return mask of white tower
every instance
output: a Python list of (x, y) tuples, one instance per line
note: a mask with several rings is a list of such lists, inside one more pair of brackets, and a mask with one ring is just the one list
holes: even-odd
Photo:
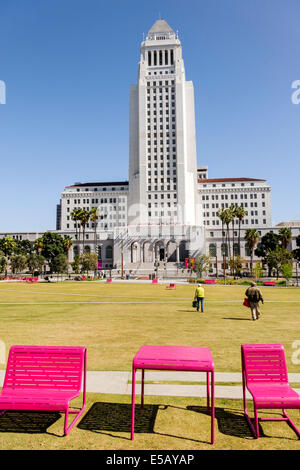
[(141, 45), (138, 72), (138, 83), (130, 88), (129, 181), (128, 210), (127, 216), (128, 224), (126, 231), (121, 230), (115, 232), (115, 256), (120, 259), (120, 254), (128, 269), (139, 271), (153, 271), (153, 264), (158, 269), (177, 269), (187, 256), (195, 256), (204, 251), (204, 227), (199, 219), (202, 213), (199, 202), (199, 193), (197, 189), (197, 169), (194, 100), (193, 83), (185, 80), (185, 72), (181, 44), (176, 34), (166, 22), (160, 19), (152, 27)]
[(175, 224), (193, 226), (200, 224), (196, 217), (201, 212), (197, 206), (197, 166), (193, 83), (185, 80), (185, 72), (181, 44), (177, 36), (166, 22), (160, 19), (153, 25), (141, 46), (141, 53), (138, 74), (138, 84), (130, 87), (130, 151), (128, 217), (128, 225), (163, 224)]

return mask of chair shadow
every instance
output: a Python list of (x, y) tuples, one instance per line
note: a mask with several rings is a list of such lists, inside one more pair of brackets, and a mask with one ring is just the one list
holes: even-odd
[(0, 416), (0, 432), (25, 433), (31, 434), (48, 433), (47, 429), (61, 418), (61, 414), (57, 412), (24, 411), (18, 411), (8, 410)]
[[(95, 402), (83, 417), (77, 427), (80, 429), (98, 433), (116, 432), (118, 433), (122, 432), (131, 433), (131, 404), (100, 402)], [(143, 411), (137, 403), (135, 408), (135, 433), (154, 433), (154, 427), (155, 421), (160, 405), (149, 405), (145, 404)], [(112, 437), (116, 437), (131, 440), (123, 436), (119, 436), (112, 435)]]
[[(246, 439), (253, 439), (253, 436), (251, 432), (247, 422), (244, 416), (243, 411), (233, 409), (225, 408), (215, 407), (215, 419), (217, 420), (219, 432), (226, 435)], [(198, 413), (207, 414), (207, 408), (204, 406), (187, 406), (188, 410)], [(260, 426), (260, 433), (262, 436), (264, 435), (262, 430)]]
[[(93, 404), (80, 422), (77, 427), (80, 429), (101, 434), (109, 435), (110, 437), (127, 440), (132, 439), (129, 437), (125, 437), (119, 434), (120, 432), (131, 434), (131, 404), (98, 402)], [(182, 440), (192, 441), (200, 443), (204, 441), (189, 438), (166, 433), (158, 432), (154, 430), (155, 422), (158, 411), (165, 410), (171, 407), (176, 407), (172, 405), (149, 405), (145, 404), (143, 411), (138, 403), (136, 404), (135, 411), (135, 422), (134, 433), (149, 433), (165, 437), (170, 437)], [(110, 434), (111, 431), (118, 434)]]

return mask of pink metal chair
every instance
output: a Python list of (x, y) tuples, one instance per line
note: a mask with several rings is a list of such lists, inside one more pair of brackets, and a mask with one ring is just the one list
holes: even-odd
[[(243, 387), (243, 391), (244, 413), (255, 439), (259, 437), (259, 421), (288, 421), (291, 426), (300, 438), (300, 431), (295, 425), (286, 413), (285, 409), (300, 409), (300, 395), (293, 390), (289, 385), (284, 349), (283, 345), (279, 344), (247, 344), (241, 346)], [(284, 416), (275, 418), (258, 418), (257, 409), (281, 409)], [(246, 393), (247, 388), (252, 396), (254, 405), (254, 426), (247, 412)]]
[[(10, 410), (58, 411), (65, 414), (64, 435), (67, 435), (84, 411), (86, 400), (86, 347), (12, 346), (10, 349), (3, 387), (0, 396), (0, 415)], [(81, 395), (82, 377), (83, 375), (83, 400), (82, 407), (78, 410), (70, 410), (70, 401)], [(69, 413), (78, 414), (68, 427), (68, 417)]]

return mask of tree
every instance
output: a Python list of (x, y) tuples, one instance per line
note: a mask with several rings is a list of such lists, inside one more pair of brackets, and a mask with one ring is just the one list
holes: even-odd
[(20, 273), (24, 271), (27, 267), (28, 263), (27, 262), (27, 256), (23, 254), (17, 254), (10, 257), (12, 258), (10, 258), (12, 270), (15, 273)]
[(41, 253), (43, 249), (44, 244), (43, 237), (41, 237), (37, 238), (34, 242), (34, 249), (35, 249), (37, 253), (41, 254)]
[(290, 263), (293, 257), (293, 254), (287, 250), (279, 246), (274, 250), (269, 250), (266, 256), (266, 261), (267, 263), (271, 268), (276, 270), (277, 277), (278, 279), (279, 275), (282, 265)]
[(288, 246), (292, 239), (292, 233), (290, 228), (286, 227), (281, 227), (278, 233), (280, 238), (281, 244), (281, 245), (284, 249), (288, 249)]
[(72, 219), (75, 223), (75, 237), (79, 244), (80, 247), (80, 224), (78, 223), (80, 220), (81, 210), (83, 209), (79, 208), (74, 208), (72, 212), (71, 213), (71, 217)]
[(226, 242), (228, 250), (229, 255), (229, 259), (231, 257), (230, 240), (230, 224), (234, 218), (234, 216), (232, 210), (228, 209), (225, 209), (224, 212), (224, 222), (226, 226), (227, 232), (227, 240)]
[(16, 249), (16, 240), (9, 236), (6, 236), (0, 240), (0, 250), (2, 250), (7, 260), (7, 261), (5, 269), (5, 275), (7, 275), (7, 269), (9, 257), (13, 254), (15, 249)]
[(279, 235), (273, 232), (267, 232), (260, 240), (255, 250), (255, 255), (262, 259), (262, 264), (267, 264), (268, 268), (268, 276), (271, 276), (272, 272), (272, 269), (274, 269), (274, 260), (271, 256), (267, 256), (271, 252), (275, 251), (279, 247), (280, 243), (280, 239)]
[(17, 240), (16, 238), (15, 243), (16, 241), (16, 247), (14, 250), (14, 254), (17, 255), (26, 255), (26, 256), (31, 253), (34, 249), (34, 243), (26, 239), (22, 240)]
[(282, 265), (280, 270), (282, 275), (286, 281), (286, 287), (291, 277), (292, 279), (293, 273), (292, 266), (290, 263), (286, 263)]
[(82, 227), (83, 237), (82, 252), (84, 255), (85, 239), (85, 235), (86, 225), (88, 224), (90, 216), (90, 212), (88, 210), (84, 209), (82, 209), (80, 215), (80, 223)]
[(237, 206), (235, 210), (235, 216), (237, 217), (238, 221), (238, 245), (239, 255), (241, 255), (241, 225), (242, 221), (246, 215), (246, 212), (243, 206)]
[(7, 268), (8, 261), (6, 257), (5, 258), (4, 254), (0, 254), (0, 273), (2, 273), (6, 272)]
[(211, 267), (211, 257), (207, 255), (204, 254), (196, 258), (195, 259), (195, 265), (193, 269), (193, 271), (197, 273), (198, 277), (202, 278), (202, 273), (203, 273), (207, 274), (209, 270)]
[(68, 262), (68, 267), (67, 271), (69, 274), (69, 254), (70, 250), (74, 243), (72, 238), (70, 236), (66, 235), (63, 240), (64, 246), (67, 252)]
[(234, 232), (234, 228), (236, 212), (236, 206), (232, 204), (229, 208), (228, 211), (230, 215), (232, 227), (232, 256), (234, 260), (235, 255), (234, 250), (234, 236), (235, 238)]
[(55, 272), (56, 267), (56, 263), (55, 259), (58, 255), (62, 254), (66, 255), (67, 251), (64, 244), (64, 240), (62, 236), (57, 233), (47, 232), (42, 236), (43, 246), (41, 253), (41, 255), (45, 257), (49, 264), (50, 270), (51, 272)]
[(254, 271), (256, 279), (258, 279), (263, 276), (264, 272), (262, 265), (258, 262), (256, 262), (255, 265)]
[(75, 255), (74, 257), (74, 261), (71, 264), (73, 271), (77, 274), (79, 274), (80, 270), (80, 257), (79, 255)]
[(62, 253), (61, 253), (56, 256), (55, 257), (52, 262), (52, 269), (54, 273), (61, 274), (66, 273), (68, 268), (68, 259), (66, 254)]
[(43, 267), (46, 262), (46, 259), (41, 255), (37, 253), (32, 253), (28, 255), (27, 259), (27, 263), (29, 271), (33, 274), (35, 271), (42, 272)]
[(299, 234), (296, 238), (296, 244), (297, 248), (293, 250), (293, 256), (296, 261), (300, 262), (300, 236)]
[(97, 227), (100, 214), (99, 212), (99, 208), (97, 207), (93, 207), (90, 212), (90, 219), (91, 221), (94, 225), (94, 251), (96, 254), (97, 250)]
[(254, 250), (259, 240), (259, 233), (255, 230), (257, 229), (247, 229), (245, 236), (246, 243), (251, 253), (251, 274), (252, 276), (253, 264), (253, 258)]
[(89, 253), (87, 252), (82, 255), (81, 254), (80, 260), (81, 268), (81, 272), (85, 272), (87, 273), (90, 271), (95, 271), (97, 268), (97, 264), (98, 260), (97, 259), (97, 255), (94, 253)]
[(227, 251), (225, 247), (225, 240), (224, 231), (226, 215), (225, 210), (226, 209), (222, 208), (218, 210), (217, 215), (220, 218), (222, 226), (222, 240), (221, 253), (223, 257), (223, 265), (224, 277), (224, 281), (225, 283), (226, 265), (226, 261)]
[(238, 255), (234, 258), (235, 257), (231, 257), (228, 263), (231, 270), (234, 274), (239, 276), (241, 275), (241, 271), (243, 267), (243, 263), (244, 264), (247, 262), (239, 255)]

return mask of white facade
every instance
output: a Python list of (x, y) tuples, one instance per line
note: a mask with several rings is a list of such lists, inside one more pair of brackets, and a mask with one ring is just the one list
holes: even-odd
[[(90, 211), (93, 207), (99, 207), (99, 220), (97, 226), (97, 232), (113, 233), (115, 227), (125, 227), (127, 224), (127, 211), (128, 181), (123, 182), (105, 183), (76, 183), (71, 186), (67, 186), (61, 195), (60, 214), (61, 219), (59, 229), (65, 232), (74, 232), (76, 229), (76, 223), (72, 218), (72, 211), (76, 208), (86, 209)], [(87, 234), (94, 231), (94, 224), (91, 222), (87, 224), (86, 230)]]
[(217, 214), (221, 208), (228, 208), (232, 205), (239, 206), (243, 206), (246, 212), (246, 216), (242, 222), (242, 228), (246, 228), (268, 227), (272, 226), (271, 193), (271, 187), (267, 184), (266, 180), (250, 178), (219, 178), (217, 179), (199, 179), (198, 182), (199, 193), (202, 204), (202, 215), (204, 224), (207, 229), (214, 229), (221, 228), (221, 222)]

